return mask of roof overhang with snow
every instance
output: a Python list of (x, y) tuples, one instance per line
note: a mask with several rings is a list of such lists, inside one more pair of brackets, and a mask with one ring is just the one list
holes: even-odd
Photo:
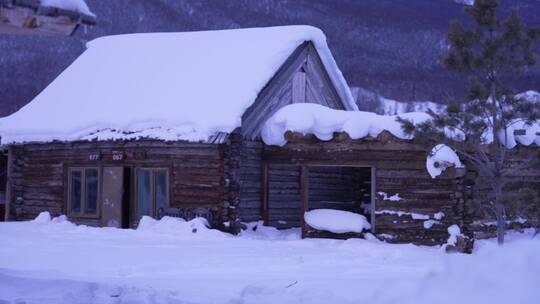
[[(396, 120), (398, 116), (408, 120), (415, 124), (419, 124), (432, 118), (426, 112), (413, 112), (396, 115), (379, 115), (371, 112), (357, 111), (352, 112), (332, 109), (316, 104), (293, 104), (282, 108), (267, 120), (262, 129), (261, 135), (263, 141), (268, 145), (285, 146), (291, 139), (313, 134), (320, 141), (340, 140), (339, 138), (345, 136), (349, 139), (379, 138), (384, 134), (390, 134), (397, 139), (404, 140), (413, 140), (412, 136), (405, 133), (402, 128), (402, 124)], [(504, 143), (510, 149), (518, 145), (528, 146), (533, 145), (540, 146), (540, 121), (528, 124), (523, 121), (517, 121), (507, 128), (507, 133), (499, 135), (499, 140)], [(486, 143), (491, 143), (492, 134), (486, 134)]]
[(96, 18), (83, 0), (0, 0), (0, 33), (34, 35), (71, 35), (75, 32), (79, 25), (96, 25)]
[(0, 135), (4, 144), (31, 142), (132, 139), (141, 138), (206, 142), (218, 134), (229, 133), (242, 125), (242, 115), (257, 100), (260, 93), (292, 54), (307, 41), (312, 44), (346, 110), (357, 110), (348, 86), (328, 48), (324, 34), (319, 29), (308, 26), (286, 26), (277, 27), (195, 32), (136, 34), (103, 37), (88, 43), (86, 51), (31, 102), (14, 114), (0, 120)]

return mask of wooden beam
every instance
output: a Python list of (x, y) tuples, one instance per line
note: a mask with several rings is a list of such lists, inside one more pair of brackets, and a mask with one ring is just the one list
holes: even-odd
[(53, 16), (44, 15), (39, 13), (33, 9), (22, 7), (5, 8), (0, 5), (0, 33), (16, 34), (45, 35), (63, 35), (67, 36), (72, 35), (79, 25), (79, 18), (74, 18), (64, 15), (57, 14)]
[(376, 205), (376, 187), (377, 189), (376, 182), (376, 167), (372, 167), (371, 170), (371, 220), (370, 218), (371, 224), (371, 233), (375, 234), (376, 214), (375, 215)]
[(261, 216), (265, 225), (268, 225), (269, 219), (268, 197), (269, 191), (269, 167), (268, 163), (264, 162), (262, 168), (262, 186), (263, 188), (261, 193), (262, 197), (261, 202), (262, 203), (261, 210)]
[(302, 238), (304, 238), (307, 230), (305, 221), (304, 217), (305, 213), (309, 210), (309, 170), (307, 165), (304, 164), (300, 166), (300, 190), (301, 198), (300, 200), (301, 204), (300, 208), (301, 218)]

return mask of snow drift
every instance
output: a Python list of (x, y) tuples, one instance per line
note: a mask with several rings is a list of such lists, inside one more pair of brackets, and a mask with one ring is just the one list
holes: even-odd
[(250, 224), (249, 235), (209, 239), (198, 233), (192, 233), (190, 225), (186, 225), (185, 238), (175, 237), (175, 230), (155, 231), (77, 226), (60, 217), (49, 220), (50, 215), (43, 214), (38, 221), (0, 223), (0, 302), (38, 304), (135, 303), (295, 303), (323, 304), (330, 303), (412, 303), (416, 304), (485, 303), (499, 304), (508, 303), (535, 304), (540, 303), (537, 275), (540, 271), (540, 237), (533, 238), (533, 231), (522, 233), (509, 232), (504, 247), (497, 246), (496, 240), (477, 241), (473, 254), (446, 254), (442, 247), (415, 246), (410, 244), (388, 244), (375, 240), (352, 239), (348, 240), (309, 239), (299, 240), (300, 230), (295, 230), (296, 238), (292, 238), (292, 232), (273, 229), (265, 230)]

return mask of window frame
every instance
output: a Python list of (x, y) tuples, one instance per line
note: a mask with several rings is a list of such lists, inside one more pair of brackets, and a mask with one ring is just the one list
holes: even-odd
[[(90, 218), (95, 219), (100, 218), (101, 210), (101, 199), (102, 181), (101, 168), (97, 166), (75, 166), (71, 167), (68, 167), (67, 174), (67, 213), (69, 217), (84, 218)], [(85, 212), (86, 208), (86, 170), (97, 170), (97, 181), (96, 210), (95, 214)], [(72, 172), (77, 171), (81, 172), (81, 191), (80, 198), (81, 204), (79, 213), (72, 211)]]
[(172, 189), (171, 184), (171, 171), (169, 167), (161, 167), (135, 167), (133, 171), (134, 178), (132, 179), (133, 183), (133, 217), (137, 222), (143, 217), (139, 215), (139, 195), (138, 197), (139, 186), (138, 182), (139, 176), (139, 171), (150, 171), (150, 204), (149, 208), (150, 212), (149, 216), (153, 218), (157, 218), (158, 214), (156, 203), (156, 193), (155, 189), (156, 171), (165, 171), (166, 183), (166, 197), (165, 206), (170, 209), (171, 205), (171, 193)]

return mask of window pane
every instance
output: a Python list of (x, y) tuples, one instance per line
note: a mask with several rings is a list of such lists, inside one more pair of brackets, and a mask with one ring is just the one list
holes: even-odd
[(138, 217), (142, 217), (144, 215), (150, 215), (151, 186), (150, 181), (150, 170), (138, 170), (137, 173), (137, 213)]
[(166, 208), (167, 206), (167, 197), (168, 193), (167, 184), (167, 171), (165, 170), (158, 170), (156, 171), (155, 172), (155, 195), (156, 209), (156, 213), (159, 214), (160, 207), (161, 208)]
[(71, 180), (70, 199), (71, 212), (73, 212), (77, 213), (81, 211), (81, 171), (71, 171), (71, 177), (70, 175)]
[(97, 169), (86, 169), (85, 172), (85, 213), (92, 214), (97, 214), (98, 190), (98, 173)]

